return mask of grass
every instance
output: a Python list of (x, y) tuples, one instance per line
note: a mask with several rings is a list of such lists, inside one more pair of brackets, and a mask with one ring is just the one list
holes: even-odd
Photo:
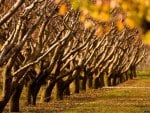
[(150, 77), (150, 70), (145, 70), (147, 71), (143, 70), (139, 70), (141, 71), (137, 71), (137, 73), (140, 78), (145, 77), (143, 78), (147, 77)]
[(61, 112), (60, 113), (96, 113), (144, 113), (144, 111), (149, 111), (150, 113), (150, 91), (149, 91), (146, 89), (113, 89), (103, 90), (103, 89), (101, 90), (93, 91), (93, 95), (95, 95), (94, 100), (94, 101), (87, 102), (83, 102), (83, 103), (78, 105), (74, 107), (72, 107)]
[(142, 88), (138, 89), (138, 88), (129, 89), (126, 87), (150, 87), (150, 77), (146, 74), (141, 72), (137, 78), (133, 80), (131, 80), (119, 85), (119, 87), (125, 87), (127, 88), (119, 89), (108, 89), (106, 88), (94, 90), (96, 89), (88, 90), (86, 92), (82, 92), (78, 94), (73, 94), (69, 97), (65, 96), (64, 100), (59, 101), (53, 100), (51, 102), (47, 103), (38, 103), (36, 107), (32, 106), (25, 106), (21, 102), (21, 113), (150, 113), (150, 89)]
[(87, 102), (83, 104), (78, 105), (75, 107), (73, 107), (61, 112), (62, 113), (85, 113), (83, 112), (92, 113), (143, 113), (145, 109), (146, 110), (150, 110), (150, 97), (147, 96), (150, 94), (150, 91), (148, 92), (145, 90), (140, 91), (140, 94), (138, 90), (133, 90), (133, 88), (130, 92), (128, 89), (112, 89), (114, 90), (104, 91), (97, 91), (101, 94), (97, 96), (95, 101)]

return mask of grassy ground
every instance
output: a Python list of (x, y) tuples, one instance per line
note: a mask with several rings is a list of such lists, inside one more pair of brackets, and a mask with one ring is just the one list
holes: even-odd
[[(29, 106), (25, 106), (21, 103), (21, 113), (150, 113), (150, 77), (143, 74), (140, 74), (145, 76), (142, 76), (136, 78), (136, 79), (128, 81), (118, 86), (122, 89), (112, 88), (111, 89), (107, 88), (99, 89), (95, 90), (93, 89), (86, 92), (82, 92), (79, 94), (74, 94), (69, 97), (65, 97), (65, 99), (61, 101), (58, 101), (54, 100), (49, 103), (38, 103), (37, 107)], [(130, 87), (138, 87), (136, 88), (128, 88)]]

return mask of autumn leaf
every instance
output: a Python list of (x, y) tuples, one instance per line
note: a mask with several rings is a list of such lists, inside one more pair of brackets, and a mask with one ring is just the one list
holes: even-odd
[(129, 6), (128, 5), (127, 3), (123, 3), (122, 6), (123, 10), (126, 11), (127, 11)]
[(64, 4), (60, 6), (59, 11), (59, 15), (65, 15), (67, 11), (67, 7), (66, 4)]
[(87, 9), (85, 8), (87, 7), (81, 7), (82, 12), (84, 15), (88, 15), (89, 14), (89, 10)]
[(98, 26), (97, 31), (96, 29), (96, 34), (100, 39), (103, 35), (103, 27), (102, 26)]
[(150, 29), (143, 38), (143, 42), (146, 44), (149, 44), (150, 46)]
[(150, 8), (147, 12), (146, 20), (147, 19), (150, 23)]
[(135, 24), (133, 20), (128, 18), (126, 18), (125, 21), (126, 26), (130, 28), (134, 28), (135, 26)]
[(112, 28), (108, 25), (104, 26), (104, 32), (106, 33), (110, 31), (111, 29)]
[(85, 15), (81, 14), (79, 18), (80, 21), (83, 22), (85, 21), (86, 17)]
[(110, 10), (110, 6), (109, 2), (102, 5), (102, 11), (106, 12)]
[(99, 20), (99, 13), (95, 11), (96, 12), (91, 12), (91, 15), (94, 19)]
[(101, 12), (100, 15), (99, 19), (101, 20), (99, 21), (105, 22), (109, 21), (110, 17), (109, 14), (105, 13), (106, 12)]
[(80, 7), (80, 4), (78, 0), (72, 0), (71, 3), (73, 8), (76, 9)]
[(93, 26), (93, 22), (89, 20), (86, 20), (84, 23), (84, 27), (87, 29), (92, 27)]
[(118, 30), (121, 31), (125, 28), (124, 27), (123, 23), (119, 20), (118, 19), (115, 23)]

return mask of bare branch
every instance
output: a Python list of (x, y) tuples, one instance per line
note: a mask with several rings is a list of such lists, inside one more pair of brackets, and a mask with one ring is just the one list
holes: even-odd
[(1, 26), (13, 15), (24, 2), (26, 0), (17, 0), (17, 1), (7, 13), (1, 18), (0, 19), (0, 26)]

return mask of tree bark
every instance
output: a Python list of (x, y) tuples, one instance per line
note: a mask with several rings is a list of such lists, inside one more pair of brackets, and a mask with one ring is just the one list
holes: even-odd
[(63, 100), (63, 93), (64, 89), (63, 91), (64, 83), (64, 82), (61, 78), (57, 83), (56, 85), (57, 87), (57, 92), (56, 99), (59, 100)]
[(64, 91), (64, 95), (70, 96), (70, 86), (69, 88), (70, 84), (69, 84), (65, 87)]
[(77, 75), (74, 82), (75, 86), (75, 93), (79, 93), (80, 87), (80, 82), (79, 75)]
[(121, 84), (122, 83), (124, 82), (124, 74), (122, 74), (119, 76), (119, 80)]
[(12, 86), (11, 87), (12, 78), (7, 78), (9, 79), (5, 79), (4, 88), (4, 96), (0, 102), (0, 113), (2, 113), (11, 96), (12, 92), (11, 88)]
[(82, 84), (80, 85), (82, 85), (81, 89), (86, 91), (86, 87), (87, 79), (87, 75), (84, 75), (84, 76), (82, 80)]
[(132, 69), (133, 76), (135, 79), (137, 75), (136, 74), (136, 66), (133, 66)]
[(100, 87), (101, 89), (104, 85), (105, 87), (104, 79), (104, 75), (102, 73), (99, 77), (100, 81)]
[(132, 71), (129, 76), (130, 76), (130, 79), (133, 79), (133, 76)]
[(113, 82), (112, 85), (115, 86), (117, 85), (117, 79), (116, 74), (113, 78)]
[(32, 101), (31, 99), (32, 97), (31, 98), (32, 93), (31, 89), (30, 86), (31, 88), (31, 83), (29, 83), (29, 85), (27, 87), (27, 105), (30, 105)]
[[(30, 104), (30, 100), (31, 100), (31, 104), (34, 105), (36, 105), (36, 99), (41, 87), (45, 82), (48, 75), (46, 72), (41, 72), (38, 76), (29, 87), (29, 89), (28, 94), (29, 92), (28, 97), (29, 102)], [(31, 97), (31, 99), (29, 98)]]
[(53, 82), (50, 82), (46, 88), (45, 93), (44, 91), (44, 96), (43, 99), (44, 97), (44, 102), (48, 102), (52, 99), (51, 98), (52, 91), (56, 83), (57, 82), (51, 81)]
[(32, 84), (30, 88), (31, 96), (31, 103), (32, 105), (36, 105), (36, 99), (39, 91), (41, 87), (41, 85), (39, 84)]
[(113, 85), (111, 83), (111, 76), (109, 76), (107, 80), (108, 86), (109, 86)]
[(19, 104), (20, 106), (19, 101), (23, 88), (23, 85), (21, 84), (19, 84), (15, 89), (15, 90), (11, 98), (10, 103), (10, 112), (19, 112)]
[(5, 73), (3, 79), (4, 80), (3, 83), (3, 97), (1, 101), (0, 99), (0, 113), (2, 113), (6, 105), (10, 99), (11, 96), (13, 92), (12, 78), (11, 73), (11, 69), (13, 65), (15, 60), (13, 58), (11, 59), (10, 60), (7, 65), (6, 68)]
[(88, 78), (88, 87), (91, 88), (92, 88), (93, 84), (93, 78), (91, 74)]
[(99, 76), (98, 78), (97, 76), (94, 80), (94, 89), (98, 89), (100, 86)]
[(125, 80), (126, 82), (129, 78), (128, 74), (129, 73), (125, 72)]

